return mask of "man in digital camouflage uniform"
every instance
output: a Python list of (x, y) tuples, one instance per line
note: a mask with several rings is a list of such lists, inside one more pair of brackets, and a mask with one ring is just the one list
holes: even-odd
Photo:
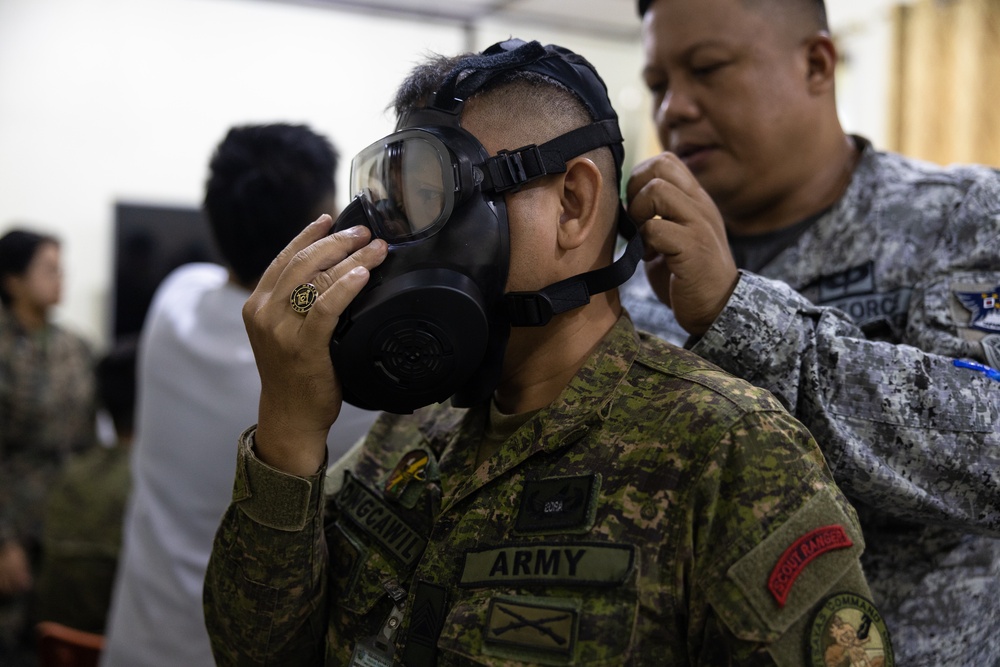
[(863, 138), (845, 135), (837, 117), (833, 88), (837, 52), (829, 37), (822, 0), (704, 0), (640, 0), (645, 58), (643, 76), (654, 97), (654, 117), (666, 152), (635, 168), (628, 190), (631, 214), (644, 222), (647, 264), (623, 290), (623, 302), (639, 327), (684, 344), (700, 356), (774, 394), (816, 436), (837, 481), (859, 511), (867, 543), (863, 564), (902, 665), (992, 665), (1000, 662), (1000, 541), (1000, 381), (1000, 322), (1000, 173), (978, 165), (941, 168), (877, 150)]
[[(837, 637), (831, 632), (835, 618), (859, 628), (873, 664), (893, 665), (891, 647), (860, 568), (861, 539), (853, 510), (833, 483), (810, 434), (767, 394), (676, 347), (635, 331), (614, 289), (591, 293), (587, 304), (554, 316), (545, 326), (511, 328), (492, 398), (466, 410), (438, 403), (404, 416), (385, 413), (362, 443), (326, 472), (323, 442), (343, 398), (327, 347), (338, 318), (395, 251), (362, 226), (328, 235), (332, 221), (324, 216), (302, 233), (271, 266), (243, 311), (263, 382), (258, 425), (241, 436), (233, 503), (222, 520), (205, 582), (206, 619), (218, 664), (436, 665), (476, 664), (787, 665), (820, 664)], [(602, 81), (576, 54), (514, 40), (488, 49), (485, 56), (433, 60), (415, 71), (396, 100), (400, 116), (460, 71), (478, 86), (462, 95), (461, 123), (491, 156), (502, 149), (546, 143), (601, 120), (618, 140), (567, 160), (521, 190), (503, 195), (511, 235), (507, 295), (532, 291), (612, 263), (621, 139)], [(533, 58), (574, 64), (576, 74), (539, 79)], [(294, 297), (307, 283), (317, 286), (318, 299), (300, 315)], [(383, 140), (388, 154), (399, 159), (403, 138)], [(475, 225), (457, 213), (436, 234), (444, 234), (448, 225)], [(570, 92), (589, 82), (594, 88), (582, 99)]]

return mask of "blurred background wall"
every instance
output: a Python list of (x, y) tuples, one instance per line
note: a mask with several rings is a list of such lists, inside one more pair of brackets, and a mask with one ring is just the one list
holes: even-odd
[[(648, 97), (640, 82), (639, 24), (633, 0), (603, 0), (611, 17), (629, 16), (631, 28), (603, 35), (572, 25), (573, 0), (557, 3), (567, 14), (566, 25), (496, 18), (471, 23), (367, 11), (363, 0), (354, 0), (355, 9), (323, 7), (321, 2), (284, 2), (277, 0), (0, 0), (0, 233), (19, 223), (53, 232), (62, 237), (67, 286), (56, 320), (79, 331), (101, 348), (110, 340), (115, 204), (130, 202), (198, 208), (211, 150), (232, 124), (278, 121), (307, 123), (333, 140), (343, 157), (338, 177), (340, 204), (346, 205), (349, 161), (358, 150), (391, 131), (394, 119), (384, 111), (400, 78), (426, 53), (478, 49), (509, 36), (563, 44), (589, 57), (606, 79), (626, 135), (627, 167), (657, 149), (650, 122)], [(900, 45), (901, 10), (890, 0), (827, 0), (832, 29), (843, 53), (838, 99), (846, 129), (866, 135), (880, 148), (900, 148), (900, 62), (928, 30), (913, 32), (905, 50)]]

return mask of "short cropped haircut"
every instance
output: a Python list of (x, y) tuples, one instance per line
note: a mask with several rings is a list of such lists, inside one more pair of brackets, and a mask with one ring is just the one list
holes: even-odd
[[(560, 82), (540, 73), (512, 69), (496, 76), (474, 92), (470, 99), (498, 94), (507, 98), (502, 108), (497, 104), (497, 114), (510, 122), (530, 124), (540, 132), (535, 141), (539, 144), (591, 123), (595, 120), (575, 92)], [(455, 56), (433, 55), (414, 69), (398, 88), (392, 107), (399, 119), (414, 109), (425, 105), (432, 94), (438, 90), (451, 72), (469, 58), (476, 58), (478, 54), (465, 53)], [(600, 147), (587, 154), (599, 168), (614, 197), (618, 196), (618, 176), (614, 157), (609, 147)], [(507, 146), (511, 151), (521, 146)]]
[(8, 276), (23, 276), (40, 248), (45, 244), (59, 245), (59, 240), (54, 236), (38, 233), (25, 229), (14, 229), (5, 234), (0, 240), (0, 302), (5, 306), (9, 306), (13, 298), (4, 286), (5, 280)]
[[(814, 27), (819, 30), (828, 31), (829, 27), (825, 3), (825, 0), (742, 0), (746, 2), (760, 3), (762, 1), (770, 2), (774, 5), (784, 5), (785, 8), (789, 9), (793, 8), (806, 11), (809, 18), (815, 23)], [(637, 5), (639, 17), (642, 18), (650, 6), (655, 0), (639, 0)]]
[(250, 284), (258, 280), (274, 258), (304, 227), (322, 212), (319, 208), (323, 200), (335, 194), (335, 177), (339, 155), (328, 139), (303, 125), (268, 124), (242, 126), (231, 128), (212, 156), (204, 200), (204, 207), (218, 250), (240, 282)]

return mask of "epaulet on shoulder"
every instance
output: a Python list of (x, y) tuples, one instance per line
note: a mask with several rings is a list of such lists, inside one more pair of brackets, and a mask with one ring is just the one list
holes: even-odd
[(727, 398), (741, 410), (746, 412), (776, 409), (784, 409), (771, 393), (735, 376), (688, 350), (676, 346), (645, 332), (640, 332), (641, 347), (637, 362), (663, 374), (699, 385)]

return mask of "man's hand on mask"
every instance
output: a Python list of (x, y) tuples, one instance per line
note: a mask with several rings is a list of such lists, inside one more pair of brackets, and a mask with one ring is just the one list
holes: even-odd
[(649, 283), (660, 300), (672, 308), (679, 324), (692, 335), (703, 335), (727, 303), (738, 281), (739, 275), (730, 251), (722, 218), (716, 206), (681, 160), (671, 153), (663, 153), (641, 163), (634, 168), (627, 187), (628, 211), (631, 217), (640, 223), (646, 249), (645, 262)]
[[(360, 226), (328, 236), (333, 220), (325, 214), (302, 231), (272, 262), (243, 308), (243, 316), (261, 380), (261, 392), (255, 443), (257, 456), (266, 463), (285, 472), (305, 476), (314, 474), (325, 461), (327, 435), (342, 406), (342, 393), (329, 354), (329, 342), (339, 317), (368, 281), (369, 271), (383, 261), (387, 253), (387, 244), (381, 240), (372, 240), (369, 230)], [(289, 300), (292, 292), (305, 282), (316, 286), (319, 295), (306, 313), (295, 312)]]

